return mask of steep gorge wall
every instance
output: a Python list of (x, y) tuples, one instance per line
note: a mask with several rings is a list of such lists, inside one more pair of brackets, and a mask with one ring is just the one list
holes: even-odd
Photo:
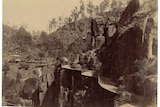
[(134, 60), (139, 59), (143, 57), (145, 53), (143, 45), (141, 43), (142, 30), (141, 30), (138, 28), (130, 28), (122, 35), (118, 38), (114, 38), (113, 42), (109, 45), (103, 48), (100, 52), (101, 61), (103, 62), (101, 67), (102, 71), (102, 76), (106, 76), (114, 79), (118, 79), (116, 78), (119, 77), (123, 75), (126, 75), (131, 73), (131, 70), (130, 70)]
[[(132, 74), (133, 74), (138, 71), (134, 68), (134, 61), (137, 60), (141, 60), (145, 58), (149, 59), (153, 57), (149, 56), (152, 56), (147, 54), (152, 54), (152, 50), (150, 53), (150, 49), (152, 49), (152, 43), (153, 39), (152, 37), (156, 35), (151, 34), (151, 32), (157, 32), (153, 26), (153, 16), (148, 14), (147, 12), (143, 12), (143, 14), (138, 13), (142, 9), (139, 7), (138, 0), (132, 0), (124, 11), (119, 22), (116, 26), (116, 32), (112, 37), (108, 37), (108, 41), (106, 42), (112, 41), (108, 44), (104, 44), (99, 51), (99, 58), (102, 63), (100, 76), (101, 75), (103, 77), (107, 77), (113, 79), (114, 81), (118, 81), (118, 79), (122, 76), (126, 76)], [(134, 14), (138, 14), (136, 18), (133, 18)], [(134, 6), (134, 11), (129, 11), (133, 9)], [(147, 18), (147, 22), (145, 22), (146, 17)], [(139, 16), (142, 15), (142, 17)]]

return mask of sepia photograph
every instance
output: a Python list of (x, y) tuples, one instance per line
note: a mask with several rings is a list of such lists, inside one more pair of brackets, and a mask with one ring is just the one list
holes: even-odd
[(68, 107), (157, 107), (158, 65), (158, 0), (2, 0), (2, 70), (1, 74), (2, 78), (2, 94), (1, 98), (3, 107)]

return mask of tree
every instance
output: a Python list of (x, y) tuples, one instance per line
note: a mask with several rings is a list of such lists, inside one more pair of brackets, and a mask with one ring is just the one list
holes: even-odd
[(49, 23), (49, 32), (50, 32), (54, 31), (52, 30), (56, 28), (58, 23), (57, 22), (55, 18), (53, 18)]
[(94, 6), (92, 2), (90, 0), (87, 5), (87, 12), (89, 15), (89, 17), (92, 17), (93, 16)]
[(110, 6), (109, 5), (109, 4), (108, 0), (104, 0), (100, 5), (100, 11), (101, 13), (105, 11), (106, 7)]
[(59, 27), (63, 26), (62, 25), (62, 17), (60, 15), (58, 18), (59, 23)]
[(118, 3), (117, 0), (112, 0), (111, 8), (114, 10), (115, 9), (118, 7)]
[(77, 7), (77, 5), (73, 11), (72, 9), (71, 16), (74, 21), (78, 21), (77, 20), (79, 16), (79, 12)]
[(48, 47), (49, 41), (48, 36), (46, 32), (42, 31), (40, 35), (40, 40), (39, 44), (41, 47), (42, 48), (47, 49)]
[(85, 5), (83, 1), (81, 0), (80, 1), (80, 9), (79, 13), (81, 14), (81, 18), (84, 19), (85, 17)]
[(147, 55), (146, 55), (148, 59), (151, 58), (153, 58), (152, 50), (153, 40), (153, 35), (151, 34), (154, 24), (154, 22), (152, 18), (147, 18), (147, 21), (145, 29), (145, 35), (147, 40), (146, 41), (147, 51)]
[[(3, 28), (2, 31), (3, 29), (3, 34), (8, 34), (6, 35), (10, 36), (14, 34), (16, 34), (17, 30), (17, 26), (10, 26), (3, 24)], [(4, 35), (3, 36), (4, 38)]]
[(96, 15), (97, 14), (98, 14), (100, 10), (99, 7), (100, 6), (95, 6), (94, 10)]
[(67, 16), (64, 20), (64, 24), (66, 25), (69, 24), (69, 20), (68, 22), (69, 18)]
[(9, 63), (7, 62), (5, 62), (2, 68), (2, 71), (4, 71), (4, 75), (6, 75), (10, 68)]
[(28, 47), (32, 47), (33, 46), (32, 35), (28, 32), (26, 31), (24, 27), (20, 27), (15, 35), (12, 36), (13, 43), (17, 46), (15, 48), (21, 49), (20, 50), (20, 51), (24, 52), (28, 50)]
[(68, 19), (68, 23), (71, 23), (72, 21), (72, 17), (69, 17)]
[(64, 20), (64, 24), (66, 25), (71, 23), (72, 22), (72, 18), (70, 17), (66, 17)]
[[(133, 1), (131, 0), (123, 0), (125, 1), (119, 0), (112, 0), (111, 5), (111, 9), (114, 10), (124, 9), (128, 4), (130, 1)], [(135, 0), (135, 1), (136, 1), (137, 0)]]
[(51, 22), (49, 22), (49, 33), (52, 32), (53, 27)]
[(20, 83), (20, 81), (22, 77), (23, 76), (19, 73), (21, 72), (17, 72), (16, 81), (16, 83)]

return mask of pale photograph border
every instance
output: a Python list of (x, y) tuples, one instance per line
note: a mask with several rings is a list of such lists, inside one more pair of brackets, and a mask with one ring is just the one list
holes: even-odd
[(158, 72), (157, 70), (158, 74), (158, 79), (157, 86), (158, 84), (157, 89), (158, 93), (157, 96), (157, 100), (158, 98), (157, 103), (157, 107), (159, 107), (160, 105), (160, 77), (159, 79), (160, 73), (159, 74), (160, 67), (160, 62), (159, 64), (160, 59), (159, 54), (160, 56), (160, 44), (159, 43), (160, 39), (159, 35), (160, 37), (160, 27), (159, 29), (160, 25), (160, 20), (159, 22), (160, 18), (160, 10), (159, 12), (160, 8), (159, 6), (160, 4), (160, 0), (158, 0), (158, 48), (157, 46), (158, 50)]
[(2, 13), (3, 7), (3, 0), (0, 0), (0, 25), (1, 23), (0, 30), (0, 77), (1, 75), (0, 84), (0, 94), (1, 98), (0, 99), (0, 103), (1, 105), (0, 106), (2, 106), (2, 39), (3, 41), (2, 36), (2, 22), (3, 18), (2, 20), (3, 15), (3, 11)]

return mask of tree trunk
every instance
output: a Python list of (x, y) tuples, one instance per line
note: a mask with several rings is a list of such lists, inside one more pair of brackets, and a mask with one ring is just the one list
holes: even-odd
[(148, 14), (146, 18), (144, 21), (143, 27), (144, 25), (143, 31), (142, 40), (142, 44), (143, 44), (145, 37), (145, 31), (148, 19)]
[(148, 34), (147, 45), (147, 56), (148, 60), (149, 58), (153, 58), (152, 50), (153, 38), (151, 34)]
[(147, 48), (146, 53), (147, 58), (153, 58), (154, 57), (152, 53), (153, 37), (151, 31), (152, 33), (152, 30), (154, 22), (152, 18), (148, 18), (145, 30), (146, 40), (146, 50)]

